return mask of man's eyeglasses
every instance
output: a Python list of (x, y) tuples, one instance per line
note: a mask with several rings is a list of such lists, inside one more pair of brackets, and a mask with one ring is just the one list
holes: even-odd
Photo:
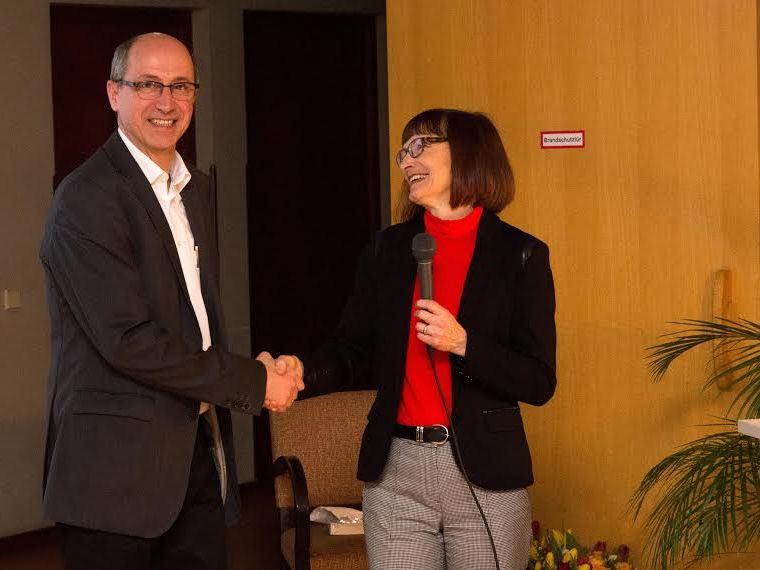
[(402, 147), (395, 156), (396, 164), (400, 166), (401, 163), (408, 154), (413, 158), (419, 157), (423, 152), (425, 148), (431, 144), (446, 141), (447, 137), (437, 136), (424, 136), (412, 140), (406, 147)]
[(115, 83), (128, 86), (135, 90), (138, 97), (145, 100), (151, 100), (158, 99), (162, 94), (164, 88), (169, 88), (171, 94), (174, 99), (178, 101), (185, 101), (193, 99), (200, 84), (191, 82), (176, 82), (168, 85), (152, 80), (134, 82), (121, 79)]

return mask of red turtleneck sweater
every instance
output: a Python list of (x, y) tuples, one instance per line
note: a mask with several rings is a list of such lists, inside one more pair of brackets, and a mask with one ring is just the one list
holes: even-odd
[[(436, 218), (426, 211), (424, 215), (425, 230), (435, 238), (437, 249), (432, 263), (433, 283), (433, 299), (448, 310), (455, 318), (458, 313), (463, 288), (474, 250), (478, 226), (482, 212), (482, 207), (477, 207), (464, 218), (456, 220), (444, 220)], [(417, 279), (414, 290), (406, 363), (406, 370), (397, 417), (397, 423), (415, 426), (428, 426), (434, 424), (449, 425), (446, 416), (428, 359), (424, 343), (417, 338), (416, 324), (419, 320), (414, 316), (416, 301), (420, 298), (419, 283)], [(448, 352), (434, 351), (434, 361), (449, 410), (451, 410), (451, 368)]]

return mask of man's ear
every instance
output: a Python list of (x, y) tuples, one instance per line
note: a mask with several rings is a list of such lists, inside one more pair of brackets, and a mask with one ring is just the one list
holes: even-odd
[(118, 93), (119, 87), (117, 83), (111, 80), (108, 80), (106, 85), (107, 89), (107, 94), (109, 101), (111, 107), (113, 111), (118, 111)]

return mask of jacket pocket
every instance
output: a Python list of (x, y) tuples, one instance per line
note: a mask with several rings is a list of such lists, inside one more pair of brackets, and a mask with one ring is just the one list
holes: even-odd
[(115, 416), (135, 419), (143, 421), (151, 421), (154, 415), (155, 400), (152, 396), (130, 393), (117, 393), (84, 389), (77, 390), (71, 408), (73, 414), (84, 415), (82, 414)]
[(514, 406), (490, 410), (482, 411), (488, 431), (494, 432), (503, 431), (515, 431), (523, 429), (523, 423), (519, 408)]

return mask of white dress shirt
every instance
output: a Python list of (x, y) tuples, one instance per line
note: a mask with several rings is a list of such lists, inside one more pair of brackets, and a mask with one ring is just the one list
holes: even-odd
[(193, 235), (180, 194), (192, 177), (179, 154), (175, 150), (175, 157), (171, 167), (171, 172), (167, 173), (140, 150), (119, 130), (120, 136), (149, 182), (165, 216), (172, 233), (182, 269), (186, 285), (202, 337), (202, 347), (205, 352), (211, 345), (209, 322), (201, 291), (200, 274), (198, 263), (198, 254)]
[[(210, 329), (207, 312), (202, 295), (200, 277), (199, 254), (180, 194), (190, 180), (191, 175), (180, 155), (175, 150), (175, 156), (168, 174), (132, 143), (122, 130), (118, 129), (119, 134), (126, 146), (150, 184), (166, 218), (175, 243), (187, 289), (202, 337), (202, 350), (207, 350), (211, 345)], [(220, 478), (223, 500), (226, 494), (226, 468), (222, 444), (215, 411), (207, 402), (200, 402), (199, 414), (205, 414), (212, 427), (215, 443), (215, 458)]]

